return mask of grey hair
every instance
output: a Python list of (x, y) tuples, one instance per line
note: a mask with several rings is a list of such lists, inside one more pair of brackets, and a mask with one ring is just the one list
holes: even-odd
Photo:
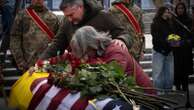
[(64, 10), (64, 8), (71, 7), (75, 5), (83, 5), (84, 4), (83, 0), (62, 0), (62, 1), (59, 7), (61, 9), (59, 10)]
[(101, 33), (97, 31), (91, 26), (85, 26), (80, 28), (75, 32), (75, 33), (72, 38), (71, 42), (70, 43), (71, 49), (72, 47), (72, 52), (78, 57), (80, 58), (87, 54), (88, 50), (91, 49), (95, 49), (97, 53), (95, 53), (99, 55), (99, 56), (103, 54), (105, 49), (110, 43), (112, 39), (111, 38), (108, 34), (109, 33)]

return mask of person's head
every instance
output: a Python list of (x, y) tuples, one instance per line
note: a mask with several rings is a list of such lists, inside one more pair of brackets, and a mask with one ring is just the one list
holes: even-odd
[(44, 0), (32, 0), (31, 3), (33, 6), (43, 6), (44, 4)]
[(159, 8), (154, 18), (155, 19), (162, 18), (166, 20), (170, 18), (171, 14), (170, 16), (169, 9), (166, 7), (163, 6)]
[(84, 14), (84, 4), (83, 0), (62, 0), (61, 4), (60, 5), (60, 10), (62, 10), (65, 16), (68, 20), (74, 24), (78, 24), (83, 18)]
[(93, 27), (89, 26), (85, 26), (78, 29), (73, 36), (71, 41), (70, 44), (72, 50), (72, 54), (78, 58), (86, 60), (90, 57), (95, 57), (97, 55), (101, 55), (104, 51), (106, 47), (107, 46), (108, 46), (111, 40), (111, 38), (106, 34), (97, 32)]
[(177, 4), (175, 8), (175, 13), (179, 16), (181, 16), (182, 14), (182, 16), (185, 15), (186, 15), (186, 5), (183, 3), (181, 2)]

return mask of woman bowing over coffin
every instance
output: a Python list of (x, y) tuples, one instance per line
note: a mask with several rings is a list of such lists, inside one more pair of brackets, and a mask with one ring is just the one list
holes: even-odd
[[(122, 41), (118, 40), (113, 40), (106, 34), (97, 32), (93, 27), (89, 26), (84, 26), (77, 30), (74, 35), (70, 43), (70, 45), (72, 52), (70, 53), (65, 52), (64, 55), (48, 59), (47, 62), (43, 61), (38, 61), (36, 65), (39, 67), (43, 66), (50, 64), (58, 64), (62, 61), (68, 61), (71, 65), (71, 69), (65, 70), (65, 73), (72, 73), (70, 74), (61, 74), (57, 75), (50, 72), (49, 76), (47, 79), (48, 74), (44, 73), (43, 74), (36, 72), (30, 75), (28, 72), (22, 76), (23, 78), (19, 79), (13, 87), (12, 90), (10, 100), (10, 105), (17, 106), (23, 104), (25, 109), (34, 110), (57, 110), (63, 110), (61, 109), (70, 110), (94, 110), (96, 107), (100, 110), (111, 110), (117, 107), (123, 110), (129, 110), (133, 108), (127, 102), (118, 100), (114, 100), (114, 98), (108, 97), (101, 100), (96, 100), (90, 101), (95, 97), (89, 97), (81, 98), (83, 93), (74, 91), (73, 87), (81, 87), (77, 89), (79, 90), (83, 90), (82, 87), (86, 88), (81, 85), (85, 79), (85, 77), (93, 79), (93, 78), (97, 80), (98, 74), (97, 76), (87, 77), (90, 76), (89, 72), (95, 73), (95, 71), (84, 72), (88, 70), (91, 70), (92, 66), (85, 70), (83, 66), (80, 67), (80, 65), (87, 64), (93, 65), (98, 64), (98, 67), (105, 70), (99, 70), (102, 71), (107, 70), (107, 64), (113, 61), (120, 65), (124, 73), (126, 73), (126, 77), (131, 76), (135, 76), (135, 81), (137, 85), (143, 88), (145, 93), (156, 94), (152, 87), (153, 86), (148, 76), (144, 73), (142, 69), (139, 65), (129, 53), (127, 47)], [(25, 91), (24, 89), (28, 89), (28, 92), (22, 92), (25, 94), (30, 94), (28, 98), (22, 98), (26, 99), (19, 103), (15, 103), (19, 100), (15, 100), (15, 97), (19, 98), (16, 94), (20, 92)], [(102, 73), (105, 76), (99, 80), (104, 80), (104, 78), (109, 77), (109, 71)], [(81, 76), (79, 75), (73, 75), (81, 68), (80, 72), (86, 74)], [(104, 88), (99, 89), (96, 87), (90, 91), (95, 92)], [(55, 72), (61, 70), (61, 68), (58, 68), (54, 67)], [(121, 76), (119, 78), (121, 82), (126, 78)], [(79, 81), (73, 79), (73, 77), (80, 78)], [(21, 85), (25, 88), (21, 91)], [(99, 71), (96, 67), (92, 69)], [(131, 101), (130, 101), (132, 105), (136, 105)], [(91, 82), (99, 83), (94, 80)], [(29, 103), (22, 104), (27, 101)], [(78, 85), (73, 83), (78, 82)], [(91, 84), (86, 83), (86, 86)], [(83, 78), (79, 77), (86, 76)], [(60, 75), (61, 77), (56, 77)], [(87, 68), (87, 65), (84, 66)], [(62, 77), (64, 80), (61, 80)]]

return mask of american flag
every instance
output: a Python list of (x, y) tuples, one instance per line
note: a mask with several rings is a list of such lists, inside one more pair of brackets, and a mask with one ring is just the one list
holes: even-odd
[(48, 79), (46, 78), (44, 78), (40, 80), (39, 79), (38, 83), (34, 83), (34, 84), (31, 89), (32, 89), (33, 97), (29, 106), (28, 110), (132, 110), (132, 106), (124, 101), (118, 99), (114, 99), (109, 97), (102, 100), (99, 100), (89, 101), (89, 98), (81, 98), (80, 92), (73, 92), (73, 91), (68, 89), (62, 88), (57, 87), (48, 83)]

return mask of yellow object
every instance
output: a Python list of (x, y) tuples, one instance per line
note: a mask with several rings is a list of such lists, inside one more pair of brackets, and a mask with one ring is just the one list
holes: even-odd
[(47, 76), (50, 74), (46, 73), (34, 73), (31, 75), (27, 72), (23, 74), (16, 82), (12, 87), (9, 99), (8, 106), (12, 108), (19, 108), (21, 110), (26, 110), (28, 107), (33, 95), (31, 90), (30, 89), (31, 85), (33, 82), (35, 80), (39, 78), (49, 77)]
[(170, 34), (168, 37), (168, 41), (180, 41), (181, 39), (182, 38), (178, 35), (174, 34)]
[(94, 100), (89, 100), (89, 104), (90, 104), (97, 110), (99, 110), (96, 105), (96, 103), (95, 105), (96, 99), (92, 99)]

